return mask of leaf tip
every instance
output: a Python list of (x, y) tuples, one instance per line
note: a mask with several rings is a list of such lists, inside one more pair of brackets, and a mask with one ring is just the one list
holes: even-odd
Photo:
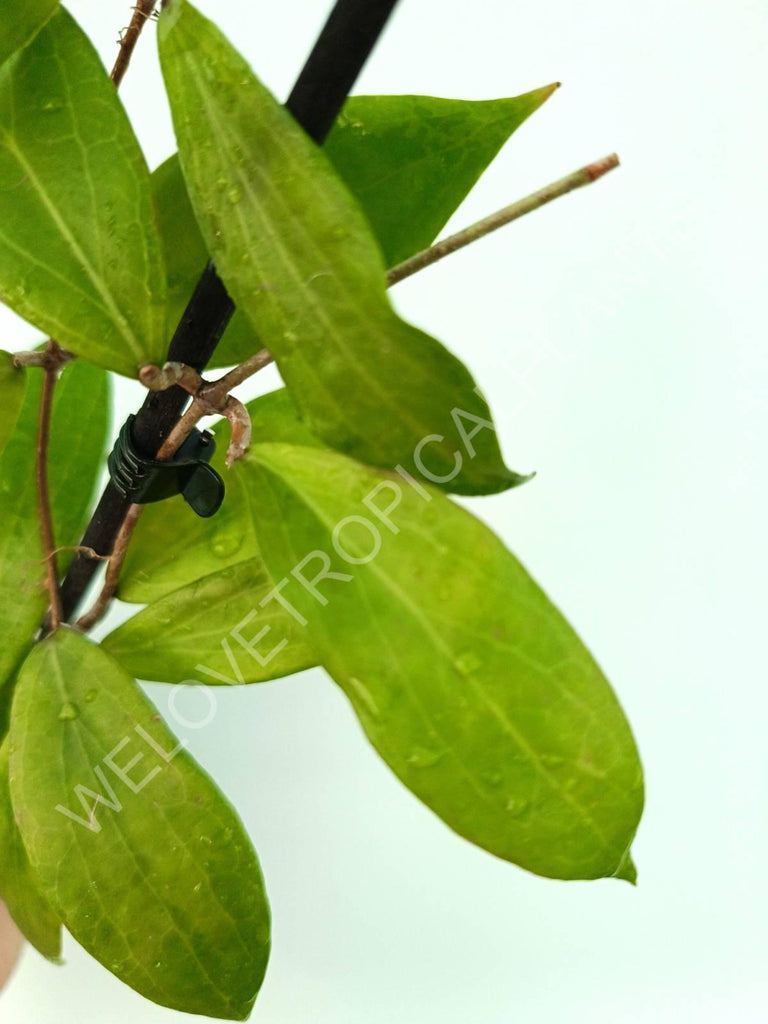
[(537, 108), (541, 106), (557, 91), (561, 88), (562, 84), (560, 81), (555, 81), (533, 91), (529, 95), (536, 98), (537, 104), (536, 102)]
[(536, 470), (526, 474), (521, 474), (514, 472), (511, 473), (512, 478), (514, 478), (512, 486), (515, 487), (521, 486), (533, 480), (538, 475)]
[(636, 866), (628, 850), (614, 873), (613, 877), (627, 882), (634, 887), (636, 887), (638, 874)]

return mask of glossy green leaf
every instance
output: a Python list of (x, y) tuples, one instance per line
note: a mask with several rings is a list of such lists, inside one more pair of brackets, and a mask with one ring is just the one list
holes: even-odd
[(0, 64), (30, 41), (51, 16), (58, 5), (58, 0), (3, 0), (2, 9), (0, 16)]
[[(419, 96), (358, 96), (350, 98), (323, 148), (335, 169), (360, 204), (372, 228), (388, 268), (429, 246), (511, 134), (554, 92), (555, 84), (512, 98), (487, 101), (468, 101)], [(209, 256), (188, 197), (177, 153), (152, 172), (152, 182), (168, 276), (169, 322), (178, 322)], [(237, 311), (212, 357), (211, 366), (225, 366), (242, 361), (259, 347), (253, 328), (241, 311)]]
[(238, 479), (225, 471), (223, 453), (217, 452), (212, 461), (224, 476), (226, 488), (225, 500), (219, 512), (208, 520), (197, 517), (180, 495), (146, 507), (135, 530), (119, 580), (117, 596), (127, 602), (144, 604), (155, 601), (185, 584), (259, 555), (251, 525), (242, 514), (243, 502)]
[(18, 928), (43, 956), (56, 961), (61, 954), (61, 924), (39, 890), (39, 883), (33, 873), (19, 832), (12, 811), (9, 786), (9, 744), (7, 740), (0, 744), (0, 897), (6, 904)]
[[(177, 154), (174, 154), (152, 172), (150, 179), (167, 276), (167, 321), (170, 326), (179, 323), (209, 257), (190, 204)], [(237, 364), (261, 347), (249, 322), (240, 309), (236, 311), (207, 366), (213, 368)]]
[(316, 662), (302, 625), (284, 608), (261, 559), (256, 558), (231, 566), (172, 592), (144, 609), (104, 639), (103, 646), (128, 671), (142, 679), (171, 683), (240, 685), (282, 677), (313, 666)]
[(29, 45), (0, 67), (0, 299), (65, 347), (106, 368), (134, 377), (141, 363), (161, 360), (165, 350), (165, 277), (150, 191), (149, 172), (115, 89), (89, 40), (65, 10), (59, 10)]
[(25, 391), (24, 373), (21, 369), (14, 367), (12, 355), (0, 349), (0, 455), (15, 426), (21, 407)]
[(11, 792), (14, 810), (30, 861), (50, 902), (73, 937), (120, 979), (155, 1002), (183, 1011), (230, 1019), (245, 1019), (263, 979), (269, 949), (269, 913), (257, 858), (233, 808), (167, 729), (133, 680), (104, 651), (66, 627), (36, 646), (20, 671), (12, 712)]
[[(226, 483), (226, 497), (221, 509), (213, 518), (203, 519), (194, 515), (181, 497), (146, 506), (136, 529), (120, 576), (118, 595), (124, 601), (139, 603), (153, 602), (187, 584), (246, 560), (258, 558), (258, 549), (238, 475), (226, 470), (224, 463), (229, 427), (224, 420), (214, 427), (218, 445), (211, 464), (223, 475)], [(247, 404), (255, 439), (311, 446), (318, 443), (300, 420), (286, 388), (259, 397)], [(136, 674), (143, 677), (143, 670), (136, 669)]]
[(162, 66), (170, 99), (182, 167), (200, 228), (229, 291), (250, 320), (259, 339), (273, 352), (283, 377), (310, 429), (332, 446), (373, 465), (412, 467), (421, 457), (432, 480), (460, 493), (488, 493), (503, 490), (523, 480), (504, 466), (488, 409), (466, 368), (437, 341), (401, 320), (388, 302), (382, 257), (364, 216), (323, 153), (306, 136), (214, 26), (183, 0), (171, 0), (160, 19), (159, 34)]
[(559, 85), (553, 84), (516, 97), (485, 101), (469, 101), (423, 96), (363, 96), (350, 98), (323, 148), (365, 212), (382, 251), (386, 266), (390, 268), (430, 245), (513, 132), (550, 97)]
[(589, 878), (628, 874), (627, 855), (642, 810), (642, 772), (632, 734), (612, 690), (581, 641), (519, 563), (484, 525), (439, 493), (369, 469), (333, 452), (258, 443), (238, 467), (245, 478), (264, 558), (274, 582), (283, 584), (282, 596), (307, 620), (306, 632), (319, 660), (350, 699), (371, 742), (400, 779), (450, 826), (473, 843), (541, 875), (563, 878)]
[[(47, 606), (35, 470), (35, 466), (42, 374), (37, 369), (26, 372), (26, 393), (15, 429), (0, 457), (0, 491), (3, 509), (0, 548), (0, 691), (15, 671), (30, 645)], [(49, 485), (57, 547), (79, 543), (97, 477), (102, 467), (107, 441), (110, 396), (107, 373), (78, 360), (65, 368), (56, 388), (52, 420), (49, 459)], [(67, 554), (59, 553), (59, 566), (67, 565)], [(0, 734), (4, 716), (0, 711)]]

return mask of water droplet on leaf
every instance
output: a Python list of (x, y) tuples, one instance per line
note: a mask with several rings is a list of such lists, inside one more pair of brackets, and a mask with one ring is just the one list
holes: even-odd
[(564, 763), (564, 759), (562, 756), (553, 754), (542, 754), (540, 759), (543, 764), (547, 766), (556, 767)]
[(408, 763), (414, 767), (423, 768), (430, 767), (437, 763), (442, 757), (444, 752), (422, 747), (417, 747), (411, 753), (408, 758)]
[(62, 705), (58, 716), (59, 720), (67, 721), (76, 719), (79, 715), (79, 711), (75, 704), (67, 702)]
[(459, 672), (464, 675), (469, 675), (477, 671), (482, 665), (481, 661), (473, 651), (469, 650), (458, 655), (455, 662), (456, 667)]
[(509, 814), (514, 817), (518, 817), (525, 813), (529, 806), (529, 802), (527, 799), (518, 797), (510, 797), (507, 802), (506, 809)]
[(221, 558), (225, 558), (234, 554), (241, 548), (243, 541), (243, 535), (222, 530), (215, 534), (212, 540), (212, 551), (215, 556)]

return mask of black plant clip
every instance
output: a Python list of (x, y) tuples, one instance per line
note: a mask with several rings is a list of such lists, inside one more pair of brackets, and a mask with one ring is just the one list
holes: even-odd
[(108, 458), (108, 467), (112, 482), (124, 497), (137, 504), (153, 503), (181, 494), (197, 515), (206, 518), (215, 514), (221, 506), (225, 490), (224, 483), (218, 472), (208, 464), (215, 450), (215, 442), (211, 433), (194, 429), (172, 459), (162, 461), (143, 457), (135, 448), (132, 439), (132, 426), (135, 416), (130, 415), (121, 429), (114, 447)]

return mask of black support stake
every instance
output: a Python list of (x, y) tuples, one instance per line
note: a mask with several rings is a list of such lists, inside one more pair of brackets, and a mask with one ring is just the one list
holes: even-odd
[[(398, 0), (338, 0), (335, 5), (286, 103), (286, 107), (316, 144), (323, 143)], [(170, 343), (168, 359), (185, 363), (202, 373), (236, 308), (210, 261), (198, 283)], [(133, 422), (132, 440), (136, 450), (151, 459), (171, 430), (190, 397), (182, 388), (174, 386), (166, 391), (149, 393)], [(101, 555), (110, 554), (116, 536), (130, 503), (111, 482), (106, 485), (81, 542)], [(100, 563), (96, 560), (77, 553), (61, 586), (63, 614), (68, 621), (72, 618)]]

